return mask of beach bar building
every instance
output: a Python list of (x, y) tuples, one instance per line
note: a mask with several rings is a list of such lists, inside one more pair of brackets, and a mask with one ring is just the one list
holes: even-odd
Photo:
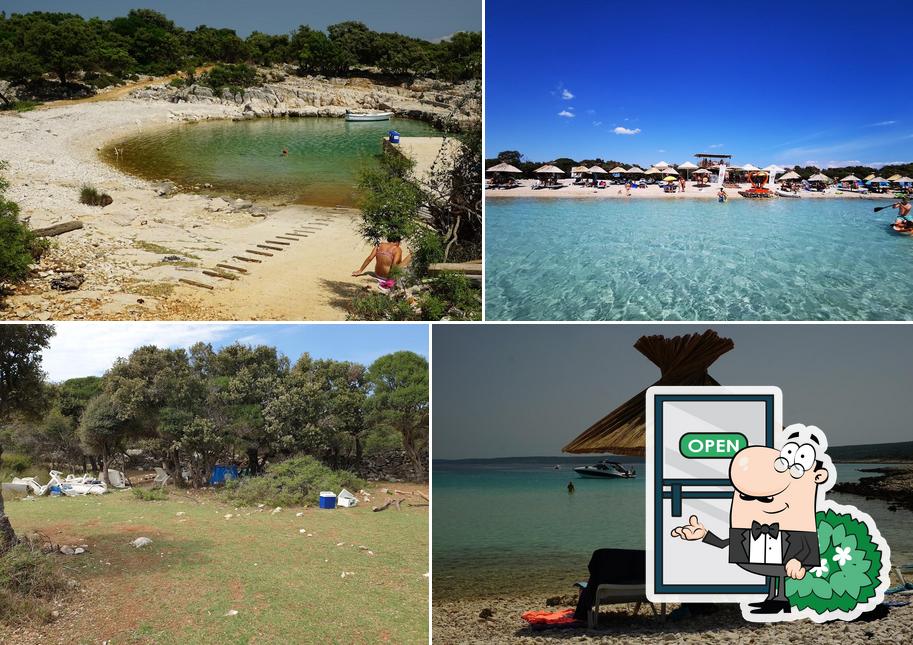
[(708, 169), (717, 167), (724, 162), (729, 166), (732, 155), (723, 154), (701, 153), (697, 153), (693, 156), (698, 159), (698, 167)]
[[(660, 369), (662, 375), (653, 385), (695, 386), (720, 385), (708, 372), (708, 368), (721, 356), (735, 347), (732, 339), (721, 337), (715, 330), (708, 330), (700, 334), (692, 334), (670, 338), (661, 335), (645, 336), (638, 339), (633, 346)], [(646, 388), (595, 423), (572, 441), (562, 448), (563, 452), (576, 454), (593, 453), (638, 456), (645, 456)]]

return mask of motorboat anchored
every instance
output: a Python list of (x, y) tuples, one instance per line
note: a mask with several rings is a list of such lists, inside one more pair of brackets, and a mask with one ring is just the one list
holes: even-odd
[(577, 467), (573, 468), (575, 472), (582, 477), (587, 478), (633, 478), (637, 475), (633, 469), (629, 470), (624, 467), (620, 463), (607, 460), (603, 460), (595, 464)]
[(363, 111), (355, 112), (346, 110), (345, 121), (382, 121), (389, 120), (394, 113), (389, 111), (383, 112), (373, 112)]

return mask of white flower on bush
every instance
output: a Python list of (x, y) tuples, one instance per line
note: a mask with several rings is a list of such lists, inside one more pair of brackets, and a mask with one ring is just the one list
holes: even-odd
[(836, 552), (832, 558), (832, 560), (836, 561), (842, 567), (844, 566), (846, 561), (852, 560), (850, 553), (850, 547), (836, 547)]
[(822, 558), (820, 566), (814, 568), (810, 571), (814, 572), (815, 576), (820, 578), (825, 575), (829, 572), (827, 560)]

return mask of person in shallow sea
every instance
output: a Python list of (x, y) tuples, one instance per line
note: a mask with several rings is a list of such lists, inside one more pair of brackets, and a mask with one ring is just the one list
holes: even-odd
[(900, 202), (893, 204), (891, 208), (898, 209), (898, 216), (894, 223), (905, 228), (909, 228), (913, 227), (913, 223), (908, 218), (911, 212), (911, 208), (913, 208), (906, 198), (902, 198)]
[(567, 485), (567, 490), (569, 494), (573, 494), (575, 491), (575, 487), (572, 481), (569, 481)]
[(375, 260), (375, 268), (372, 274), (378, 281), (379, 286), (383, 289), (389, 289), (395, 286), (395, 279), (391, 278), (391, 273), (394, 268), (407, 266), (410, 257), (407, 253), (404, 257), (400, 244), (401, 240), (400, 236), (389, 236), (386, 241), (375, 246), (360, 268), (351, 274), (356, 277), (363, 274), (370, 261)]
[(721, 203), (726, 202), (728, 199), (728, 195), (725, 190), (725, 189), (721, 187), (718, 193), (718, 201)]

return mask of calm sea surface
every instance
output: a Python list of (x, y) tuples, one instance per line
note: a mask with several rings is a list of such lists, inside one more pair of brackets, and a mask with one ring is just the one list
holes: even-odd
[[(572, 582), (587, 579), (587, 565), (592, 551), (601, 547), (645, 548), (644, 523), (644, 463), (631, 463), (639, 477), (627, 480), (580, 479), (571, 469), (576, 465), (595, 462), (599, 459), (559, 460), (461, 463), (434, 462), (433, 473), (433, 594), (439, 600), (510, 595), (520, 590), (550, 594), (573, 591)], [(906, 511), (888, 512), (886, 502), (833, 493), (830, 497), (840, 503), (851, 504), (872, 515), (892, 550), (893, 563), (913, 563), (913, 513)], [(876, 464), (838, 464), (838, 481), (854, 481), (869, 474), (859, 472), (857, 468), (873, 468)], [(566, 482), (573, 481), (577, 491), (569, 496)], [(560, 462), (561, 470), (553, 469)]]
[(734, 200), (722, 205), (713, 200), (674, 200), (498, 199), (486, 202), (486, 317), (499, 320), (896, 320), (913, 318), (913, 283), (902, 278), (913, 265), (913, 238), (892, 233), (888, 225), (894, 218), (886, 211), (873, 215), (872, 207), (888, 203), (878, 200), (804, 199)]
[[(152, 180), (169, 179), (183, 186), (212, 184), (209, 194), (226, 193), (254, 198), (287, 199), (293, 202), (324, 206), (355, 206), (357, 197), (356, 186), (358, 171), (377, 162), (373, 159), (382, 149), (382, 139), (389, 130), (396, 130), (404, 136), (435, 136), (439, 132), (422, 121), (396, 118), (379, 122), (348, 122), (340, 118), (265, 118), (242, 121), (220, 120), (177, 125), (150, 131), (109, 146), (103, 153), (106, 159), (124, 171)], [(114, 159), (113, 145), (125, 152), (120, 160)], [(281, 156), (284, 148), (289, 150), (288, 156)]]

